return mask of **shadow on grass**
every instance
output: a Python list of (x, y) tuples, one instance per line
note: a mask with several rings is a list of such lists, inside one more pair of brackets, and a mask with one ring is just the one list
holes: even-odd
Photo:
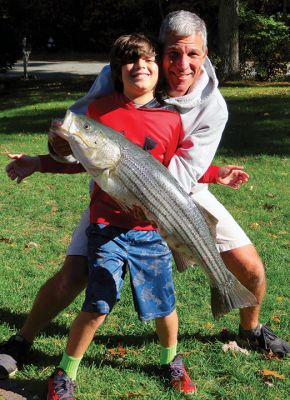
[[(16, 331), (20, 329), (23, 325), (25, 321), (28, 314), (24, 313), (14, 313), (10, 310), (5, 308), (1, 308), (3, 309), (0, 309), (1, 320), (8, 324), (11, 328), (16, 328)], [(41, 333), (50, 336), (58, 335), (62, 336), (67, 335), (69, 331), (69, 327), (66, 326), (58, 323), (59, 322), (51, 322), (46, 328), (41, 331)]]
[[(224, 132), (219, 153), (231, 156), (258, 155), (262, 154), (288, 156), (290, 151), (289, 134), (287, 138), (289, 130), (289, 120), (290, 98), (282, 90), (282, 94), (244, 97), (230, 97), (226, 98), (229, 110), (229, 120)], [(2, 117), (0, 133), (7, 135), (14, 134), (46, 134), (53, 118), (63, 117), (65, 111), (63, 104), (57, 104), (57, 101), (72, 101), (68, 104), (73, 104), (75, 100), (88, 90), (92, 82), (88, 78), (72, 80), (39, 81), (32, 83), (20, 82), (20, 87), (11, 87), (7, 95), (3, 97), (0, 108), (1, 111), (15, 109), (15, 115)], [(46, 110), (38, 108), (37, 104), (49, 103), (54, 107)], [(22, 108), (17, 112), (18, 107), (36, 105), (32, 113)], [(286, 87), (278, 83), (270, 85), (281, 89)], [(241, 83), (240, 86), (250, 86), (246, 83)]]
[(33, 400), (46, 400), (46, 394), (47, 382), (44, 380), (28, 379), (30, 380), (16, 379), (10, 379), (12, 380), (0, 381), (0, 399), (4, 398), (6, 400), (18, 400), (22, 399)]
[(229, 98), (227, 101), (229, 112), (229, 120), (225, 129), (219, 149), (219, 153), (235, 156), (258, 155), (262, 154), (288, 156), (290, 151), (289, 130), (289, 118), (290, 98), (281, 96), (264, 96), (266, 97), (236, 98)]

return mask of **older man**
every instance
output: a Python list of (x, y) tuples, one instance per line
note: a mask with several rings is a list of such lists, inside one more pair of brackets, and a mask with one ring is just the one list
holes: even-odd
[[(240, 310), (240, 319), (239, 336), (253, 347), (283, 355), (290, 353), (290, 347), (287, 342), (279, 338), (267, 327), (259, 323), (259, 311), (265, 292), (265, 280), (264, 267), (254, 246), (238, 224), (223, 206), (208, 190), (207, 186), (197, 183), (212, 161), (219, 143), (228, 115), (225, 102), (217, 87), (217, 81), (214, 70), (207, 56), (207, 36), (205, 24), (198, 16), (186, 11), (176, 11), (168, 15), (162, 23), (159, 38), (163, 49), (162, 60), (163, 73), (168, 85), (166, 102), (177, 107), (181, 115), (186, 134), (184, 142), (178, 153), (171, 161), (169, 168), (179, 180), (191, 196), (218, 219), (217, 232), (217, 246), (226, 265), (248, 289), (254, 293), (259, 302), (258, 306)], [(87, 210), (74, 234), (62, 269), (41, 288), (36, 298), (31, 311), (21, 330), (0, 347), (0, 378), (8, 377), (23, 363), (35, 337), (46, 324), (70, 303), (85, 286), (87, 274), (87, 250), (85, 230), (89, 223)], [(111, 92), (113, 88), (109, 68), (105, 67), (87, 95), (70, 108), (77, 113), (84, 113), (91, 99)], [(29, 168), (29, 162), (21, 169), (22, 159), (14, 161), (15, 176), (20, 180), (36, 171), (34, 167)], [(41, 159), (37, 169), (41, 171)], [(16, 171), (19, 165), (22, 173)]]

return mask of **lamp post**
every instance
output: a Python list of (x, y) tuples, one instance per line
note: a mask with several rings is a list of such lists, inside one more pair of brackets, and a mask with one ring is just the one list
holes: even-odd
[(23, 60), (24, 74), (24, 79), (28, 79), (28, 74), (27, 70), (29, 57), (31, 52), (31, 49), (27, 42), (27, 38), (25, 36), (22, 41)]

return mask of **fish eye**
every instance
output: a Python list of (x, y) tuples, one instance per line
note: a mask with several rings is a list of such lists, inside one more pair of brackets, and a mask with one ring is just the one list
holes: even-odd
[(89, 130), (90, 129), (90, 125), (87, 121), (86, 123), (84, 123), (83, 127), (85, 130)]

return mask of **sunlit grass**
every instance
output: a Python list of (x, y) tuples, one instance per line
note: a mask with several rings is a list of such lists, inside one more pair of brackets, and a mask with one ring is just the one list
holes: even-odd
[[(6, 339), (21, 326), (40, 286), (61, 266), (72, 231), (77, 224), (82, 211), (88, 204), (88, 178), (86, 174), (67, 176), (36, 174), (19, 185), (7, 179), (4, 169), (8, 161), (7, 153), (24, 152), (28, 154), (44, 154), (48, 151), (46, 135), (51, 119), (62, 116), (68, 106), (89, 88), (91, 81), (58, 82), (11, 82), (7, 92), (0, 104), (0, 214), (0, 286), (0, 341)], [(289, 132), (290, 87), (285, 85), (245, 86), (227, 87), (222, 89), (229, 105), (230, 117), (215, 163), (241, 163), (250, 174), (250, 181), (238, 191), (215, 186), (212, 190), (233, 214), (254, 242), (265, 264), (268, 283), (268, 289), (261, 315), (262, 322), (270, 322), (275, 332), (289, 340), (289, 187), (289, 138), (287, 139), (287, 126)], [(225, 328), (236, 333), (238, 325), (238, 312), (233, 312), (215, 322), (211, 315), (208, 283), (203, 273), (198, 268), (182, 274), (174, 273), (178, 311), (180, 319), (179, 350), (185, 354), (185, 364), (198, 386), (198, 399), (257, 400), (285, 400), (288, 392), (287, 377), (289, 366), (287, 360), (269, 359), (252, 351), (249, 356), (238, 353), (223, 353), (219, 333)], [(102, 399), (116, 400), (134, 398), (155, 400), (166, 399), (178, 399), (183, 397), (166, 388), (156, 374), (159, 357), (159, 350), (153, 323), (143, 324), (138, 321), (134, 310), (128, 279), (121, 300), (103, 326), (84, 358), (79, 371), (77, 398), (85, 400)], [(82, 305), (82, 295), (69, 307), (37, 338), (29, 365), (17, 374), (13, 381), (29, 399), (35, 396), (44, 397), (46, 379), (57, 364), (65, 346), (69, 325)], [(274, 378), (267, 383), (260, 372), (264, 369), (275, 371), (286, 378)], [(126, 350), (125, 354), (117, 356), (118, 344)]]

